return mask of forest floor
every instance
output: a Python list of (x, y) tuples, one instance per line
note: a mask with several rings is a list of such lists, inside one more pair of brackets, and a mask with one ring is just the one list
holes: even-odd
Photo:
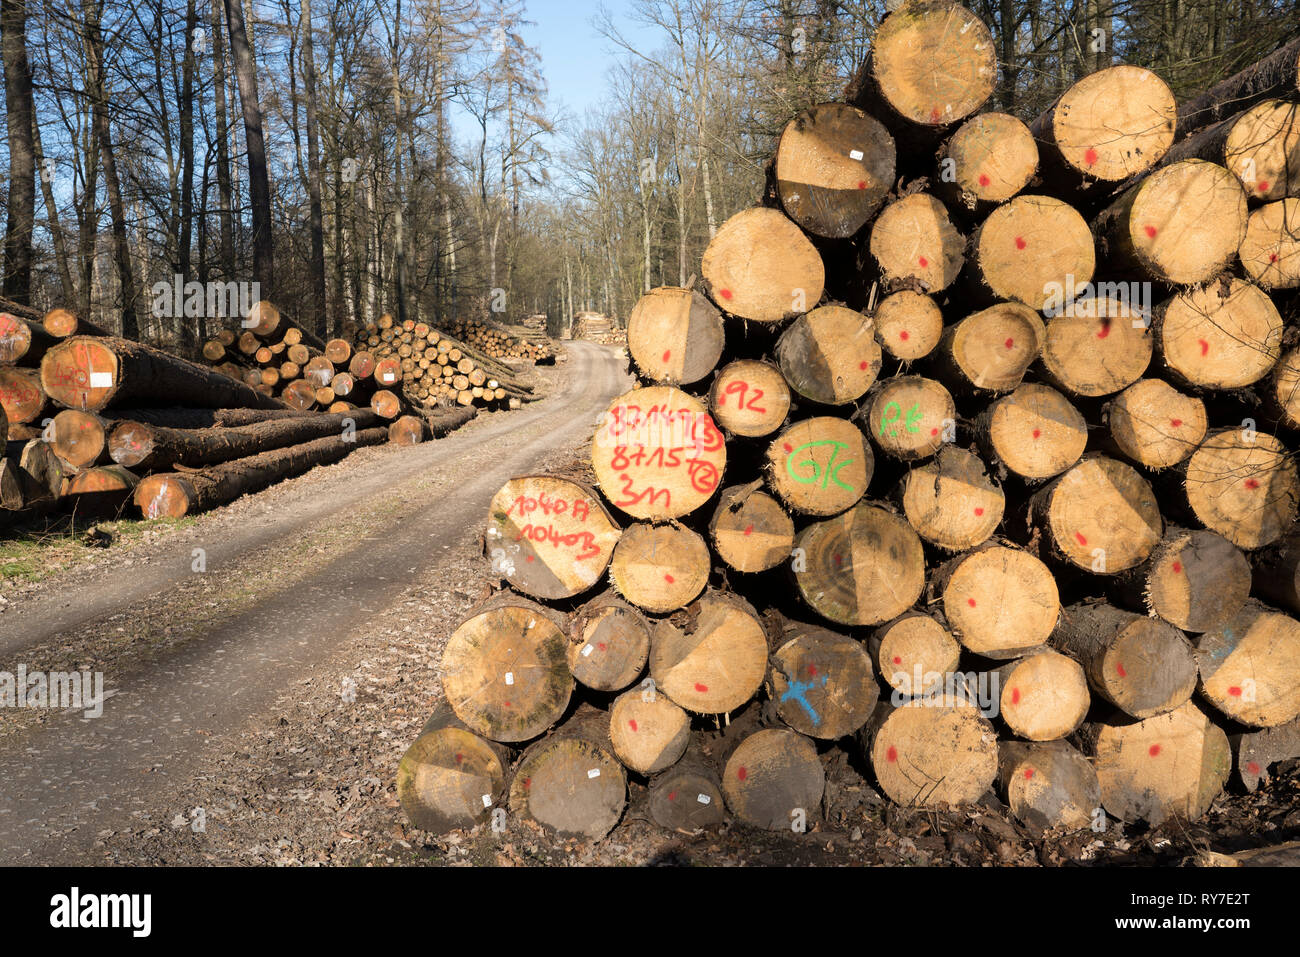
[(645, 818), (643, 784), (632, 782), (628, 812), (607, 839), (595, 843), (561, 840), (509, 815), (502, 834), (487, 826), (448, 835), (427, 835), (406, 823), (394, 790), (397, 764), (442, 694), (438, 666), (446, 639), (463, 615), (497, 584), (481, 555), (479, 516), (507, 476), (569, 465), (579, 456), (608, 400), (629, 386), (620, 357), (608, 350), (577, 342), (566, 363), (540, 370), (549, 398), (519, 412), (482, 415), (447, 438), (412, 449), (371, 448), (214, 512), (179, 523), (104, 523), (96, 548), (81, 535), (48, 536), (0, 548), (0, 670), (100, 670), (110, 695), (99, 718), (48, 710), (0, 710), (0, 862), (18, 864), (430, 865), (670, 865), (813, 864), (976, 865), (1183, 864), (1206, 850), (1228, 852), (1300, 838), (1300, 769), (1289, 767), (1254, 795), (1224, 793), (1202, 821), (1147, 829), (1111, 823), (1104, 832), (1042, 837), (1020, 826), (991, 794), (977, 807), (948, 812), (909, 811), (884, 802), (861, 763), (831, 759), (821, 819), (804, 834), (764, 832), (736, 822), (697, 836), (664, 833)]

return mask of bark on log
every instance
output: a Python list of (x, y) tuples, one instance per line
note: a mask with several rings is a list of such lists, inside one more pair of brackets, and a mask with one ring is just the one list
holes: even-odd
[(1300, 37), (1291, 40), (1268, 56), (1215, 85), (1205, 92), (1183, 104), (1178, 113), (1177, 134), (1179, 140), (1191, 132), (1218, 122), (1265, 99), (1277, 97), (1294, 99), (1299, 91), (1298, 72), (1300, 65)]
[(104, 411), (103, 418), (117, 421), (128, 420), (161, 427), (180, 429), (225, 428), (250, 425), (255, 423), (312, 416), (318, 413), (286, 409), (203, 408), (114, 408)]
[(346, 439), (342, 436), (332, 435), (295, 446), (277, 449), (215, 465), (197, 472), (159, 473), (149, 476), (137, 487), (134, 500), (146, 518), (179, 517), (195, 512), (208, 510), (307, 471), (315, 466), (338, 461), (358, 447), (379, 444), (387, 440), (387, 430), (380, 428), (360, 431)]
[(47, 352), (41, 363), (41, 384), (50, 398), (64, 407), (95, 411), (132, 399), (145, 403), (201, 406), (215, 408), (237, 406), (265, 409), (283, 408), (280, 402), (211, 370), (142, 344), (115, 338), (77, 336), (64, 340)]
[(115, 463), (143, 471), (156, 472), (167, 470), (178, 464), (191, 468), (225, 462), (334, 435), (344, 436), (348, 429), (370, 429), (380, 424), (379, 418), (368, 410), (342, 414), (327, 414), (272, 420), (227, 428), (173, 429), (122, 419), (111, 426), (107, 439), (109, 454)]

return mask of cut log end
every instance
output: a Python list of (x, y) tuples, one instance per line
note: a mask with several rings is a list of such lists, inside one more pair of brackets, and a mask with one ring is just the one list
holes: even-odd
[(674, 384), (698, 382), (713, 370), (722, 352), (724, 341), (724, 325), (719, 311), (699, 292), (675, 287), (660, 287), (644, 295), (634, 306), (627, 325), (628, 349), (641, 374), (655, 382)]
[(908, 521), (927, 542), (949, 551), (963, 551), (981, 544), (990, 538), (1002, 520), (1006, 501), (1001, 488), (988, 476), (983, 461), (970, 452), (949, 444), (940, 449), (933, 461), (909, 471), (902, 483), (902, 505)]
[(770, 678), (772, 695), (780, 718), (794, 730), (814, 738), (833, 740), (854, 733), (869, 719), (877, 703), (879, 692), (870, 658), (861, 644), (854, 639), (821, 628), (798, 626), (792, 636), (773, 653)]
[(875, 381), (881, 367), (881, 349), (875, 338), (872, 322), (860, 313), (844, 307), (828, 305), (816, 308), (797, 319), (781, 337), (776, 347), (776, 355), (785, 380), (795, 392), (816, 402), (837, 405), (853, 402), (865, 394)]
[(780, 729), (763, 729), (745, 738), (731, 755), (723, 771), (722, 786), (728, 805), (737, 818), (757, 827), (775, 831), (789, 830), (799, 825), (809, 825), (820, 816), (820, 807), (825, 786), (825, 775), (814, 744), (809, 739), (794, 732)]
[(941, 594), (945, 615), (955, 635), (967, 649), (990, 658), (1017, 657), (1043, 645), (1055, 627), (1060, 609), (1059, 594), (1054, 576), (1043, 562), (1023, 550), (992, 544), (956, 559), (942, 581)]
[(927, 292), (937, 292), (950, 286), (961, 271), (964, 261), (965, 240), (952, 224), (942, 202), (927, 193), (914, 193), (888, 205), (872, 225), (869, 247), (872, 258), (887, 281), (900, 283), (910, 280), (919, 281)]
[(766, 362), (754, 360), (737, 360), (722, 368), (713, 381), (709, 395), (709, 407), (718, 424), (729, 433), (743, 437), (759, 437), (769, 435), (785, 422), (791, 403), (790, 390), (781, 372), (774, 366)]
[(890, 799), (903, 806), (927, 808), (973, 804), (994, 784), (998, 768), (997, 738), (992, 725), (972, 706), (963, 702), (926, 701), (907, 704), (890, 712), (874, 735), (870, 749), (871, 763), (880, 787)]
[(1252, 600), (1221, 628), (1201, 634), (1196, 643), (1196, 655), (1200, 670), (1200, 693), (1228, 718), (1250, 727), (1272, 727), (1285, 724), (1300, 716), (1300, 622)]
[(1082, 668), (1074, 659), (1053, 651), (1043, 650), (1000, 668), (1000, 717), (1016, 735), (1032, 741), (1049, 741), (1062, 738), (1076, 730), (1083, 721), (1090, 704), (1089, 687)]
[(651, 672), (656, 688), (682, 708), (699, 714), (719, 714), (733, 711), (748, 701), (758, 690), (765, 676), (768, 652), (766, 632), (752, 608), (746, 603), (731, 596), (710, 592), (693, 605), (684, 619), (660, 621), (653, 632), (650, 660)]
[(710, 568), (709, 550), (703, 538), (691, 529), (675, 524), (654, 525), (637, 522), (626, 529), (614, 547), (610, 568), (610, 579), (617, 592), (634, 605), (656, 614), (668, 613), (684, 607), (698, 597), (707, 582)]
[(821, 256), (795, 223), (778, 210), (755, 208), (740, 212), (723, 223), (705, 250), (702, 261), (702, 273), (714, 303), (725, 312), (760, 323), (773, 323), (811, 308), (821, 299), (826, 278)]
[(1170, 88), (1155, 73), (1137, 66), (1119, 65), (1090, 74), (1073, 85), (1050, 111), (1050, 136), (1065, 163), (1081, 175), (1113, 183), (1120, 182), (1151, 167), (1168, 151), (1174, 140), (1177, 106)]
[(1140, 379), (1122, 392), (1106, 406), (1104, 416), (1110, 436), (1116, 447), (1126, 458), (1151, 470), (1161, 470), (1178, 464), (1188, 457), (1204, 438), (1207, 427), (1207, 415), (1204, 403), (1198, 398), (1181, 393), (1160, 379)]
[(719, 557), (735, 570), (748, 573), (759, 572), (774, 568), (790, 556), (794, 538), (794, 523), (775, 499), (752, 486), (725, 488), (720, 495), (718, 507), (710, 524), (710, 535)]
[(1033, 383), (1023, 385), (1008, 396), (996, 401), (980, 421), (981, 437), (995, 457), (1012, 472), (1031, 481), (1043, 480), (1059, 474), (1079, 461), (1087, 445), (1088, 429), (1086, 419), (1065, 396), (1049, 386)]
[(1294, 461), (1281, 441), (1268, 433), (1230, 429), (1212, 435), (1188, 458), (1184, 486), (1189, 505), (1201, 523), (1243, 549), (1258, 549), (1280, 538), (1295, 520), (1300, 499), (1300, 481)]
[(610, 736), (615, 753), (628, 768), (642, 775), (650, 775), (664, 770), (681, 758), (690, 742), (690, 721), (687, 713), (663, 695), (643, 693), (635, 688), (616, 699), (609, 711)]
[(872, 440), (887, 456), (904, 461), (913, 461), (931, 456), (946, 443), (956, 440), (956, 408), (951, 394), (939, 382), (919, 376), (901, 376), (888, 379), (876, 389), (866, 407), (865, 417)]
[(1044, 309), (1055, 289), (1058, 295), (1071, 282), (1077, 287), (1090, 281), (1096, 265), (1093, 236), (1082, 216), (1071, 206), (1054, 198), (1038, 195), (1020, 195), (994, 210), (981, 226), (975, 241), (975, 262), (983, 282), (996, 298), (1021, 302), (1036, 310)]
[(797, 512), (813, 515), (834, 515), (853, 505), (864, 495), (874, 469), (874, 456), (861, 430), (851, 420), (835, 417), (813, 417), (799, 422), (780, 433), (769, 446), (766, 456), (769, 483), (782, 501)]
[(888, 296), (881, 301), (874, 316), (875, 335), (880, 346), (893, 357), (905, 361), (916, 360), (930, 354), (938, 344), (943, 334), (943, 319), (941, 311), (932, 298), (921, 293), (905, 289)]
[(1148, 557), (1163, 535), (1163, 520), (1151, 485), (1133, 468), (1116, 460), (1100, 456), (1089, 456), (1073, 467), (1042, 494), (1046, 501), (1044, 523), (1053, 543), (1064, 558), (1076, 567), (1095, 574), (1114, 574), (1137, 565)]

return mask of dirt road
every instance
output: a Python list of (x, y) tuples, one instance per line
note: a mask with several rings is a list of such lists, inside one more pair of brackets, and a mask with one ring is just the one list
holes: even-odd
[[(157, 827), (176, 816), (193, 816), (197, 787), (221, 756), (241, 748), (240, 735), (273, 724), (287, 692), (310, 681), (342, 646), (374, 629), (399, 629), (412, 582), (436, 583), (450, 555), (466, 556), (492, 493), (511, 475), (534, 470), (546, 456), (574, 448), (590, 437), (607, 401), (631, 385), (616, 354), (593, 344), (574, 342), (558, 394), (518, 412), (481, 417), (450, 437), (415, 448), (360, 450), (343, 462), (200, 519), (195, 526), (134, 551), (119, 564), (61, 573), (29, 597), (18, 597), (0, 616), (0, 671), (102, 670), (109, 695), (102, 716), (0, 709), (0, 863), (93, 863), (104, 859), (107, 835), (139, 833), (143, 821)], [(449, 573), (445, 587), (460, 584)]]

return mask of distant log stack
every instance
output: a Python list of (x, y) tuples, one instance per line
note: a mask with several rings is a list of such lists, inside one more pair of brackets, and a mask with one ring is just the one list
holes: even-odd
[[(1033, 122), (982, 111), (997, 79), (994, 39), (973, 14), (949, 0), (909, 0), (884, 18), (841, 103), (820, 104), (793, 117), (773, 145), (760, 204), (718, 224), (692, 283), (649, 290), (630, 312), (626, 344), (638, 387), (611, 402), (591, 439), (592, 488), (563, 475), (513, 478), (494, 500), (484, 537), (496, 577), (551, 608), (506, 592), (462, 624), (449, 641), (445, 695), (471, 732), (504, 744), (533, 742), (508, 774), (511, 807), (556, 832), (602, 838), (615, 824), (630, 786), (645, 785), (644, 816), (689, 834), (734, 819), (752, 827), (797, 832), (815, 826), (844, 749), (858, 750), (887, 800), (917, 809), (976, 804), (994, 791), (1029, 829), (1202, 816), (1224, 787), (1235, 753), (1247, 788), (1266, 780), (1268, 764), (1296, 754), (1300, 711), (1300, 472), (1300, 351), (1289, 333), (1300, 274), (1296, 42), (1179, 111), (1166, 82), (1140, 66), (1116, 65), (1080, 79)], [(599, 340), (618, 331), (609, 316), (580, 313), (573, 334)], [(421, 738), (406, 762), (418, 766), (431, 744)]]

